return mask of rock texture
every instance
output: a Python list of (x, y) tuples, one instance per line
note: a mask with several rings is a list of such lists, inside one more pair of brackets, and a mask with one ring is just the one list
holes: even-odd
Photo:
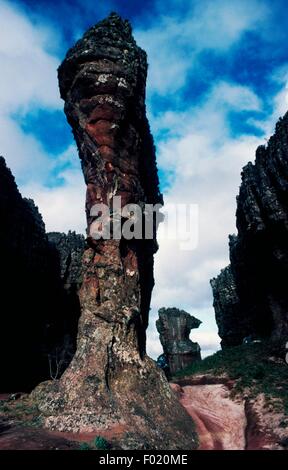
[(171, 387), (181, 403), (194, 420), (199, 440), (198, 450), (287, 450), (287, 418), (281, 409), (277, 408), (272, 399), (268, 405), (263, 392), (252, 397), (247, 397), (247, 391), (236, 396), (231, 393), (235, 384), (234, 380), (222, 374), (218, 371), (184, 377), (175, 383), (171, 383)]
[(288, 293), (286, 283), (288, 271), (288, 113), (277, 123), (275, 133), (270, 139), (266, 146), (261, 146), (257, 149), (255, 164), (249, 163), (244, 167), (242, 174), (242, 181), (238, 198), (236, 216), (238, 236), (230, 236), (230, 256), (231, 266), (227, 268), (215, 279), (211, 281), (214, 297), (214, 306), (218, 325), (223, 347), (240, 344), (246, 336), (255, 337), (266, 337), (285, 343), (288, 339)]
[[(0, 293), (1, 316), (0, 347), (1, 391), (29, 390), (42, 380), (50, 377), (49, 357), (54, 355), (55, 348), (63, 350), (63, 342), (70, 338), (75, 343), (77, 324), (79, 313), (79, 302), (71, 310), (71, 302), (72, 296), (63, 289), (63, 282), (60, 275), (59, 251), (49, 243), (42, 218), (32, 200), (23, 198), (18, 189), (11, 171), (7, 168), (4, 158), (0, 157), (0, 218), (1, 222), (0, 239), (1, 278)], [(62, 371), (67, 360), (62, 363)]]
[(196, 361), (201, 359), (200, 348), (199, 344), (191, 341), (189, 337), (191, 329), (198, 328), (202, 322), (183, 310), (180, 310), (176, 308), (161, 308), (159, 311), (159, 318), (156, 322), (156, 326), (160, 336), (160, 340), (163, 348), (164, 354), (168, 363), (170, 374), (174, 374)]
[[(87, 188), (86, 209), (88, 225), (88, 246), (83, 256), (84, 279), (80, 292), (81, 314), (79, 324), (77, 350), (72, 362), (59, 381), (38, 387), (34, 394), (38, 398), (47, 427), (60, 430), (85, 432), (123, 426), (124, 431), (121, 446), (125, 448), (194, 448), (193, 422), (176, 400), (163, 374), (145, 353), (145, 340), (153, 278), (153, 255), (157, 248), (155, 226), (153, 240), (100, 239), (96, 240), (90, 235), (95, 219), (89, 212), (95, 203), (104, 203), (111, 207), (113, 196), (121, 196), (122, 207), (128, 203), (157, 203), (163, 201), (159, 190), (154, 147), (145, 112), (145, 87), (147, 67), (146, 54), (135, 43), (129, 23), (113, 13), (108, 18), (89, 29), (69, 52), (59, 69), (59, 80), (61, 95), (65, 102), (65, 112), (74, 134), (77, 144)], [(120, 215), (110, 212), (111, 219)]]
[(49, 367), (49, 378), (56, 379), (60, 377), (70, 363), (76, 350), (76, 343), (78, 326), (78, 322), (80, 315), (80, 310), (79, 291), (81, 287), (83, 279), (82, 258), (85, 247), (85, 236), (69, 231), (68, 234), (57, 232), (51, 232), (47, 234), (49, 249), (50, 262), (54, 268), (53, 276), (56, 283), (56, 287), (53, 294), (53, 308), (57, 315), (54, 322), (49, 325), (49, 333), (50, 341), (46, 350)]
[(249, 329), (246, 328), (247, 323), (247, 319), (241, 310), (236, 285), (235, 279), (231, 270), (231, 266), (229, 265), (221, 271), (218, 277), (211, 280), (211, 285), (213, 293), (213, 304), (215, 312), (216, 322), (218, 326), (218, 334), (222, 339), (221, 343), (222, 347), (237, 345), (242, 344), (243, 338), (249, 335)]
[(56, 256), (58, 257), (60, 266), (60, 274), (63, 284), (66, 289), (78, 291), (81, 287), (83, 275), (81, 262), (85, 246), (85, 239), (83, 235), (77, 234), (73, 231), (69, 231), (68, 234), (57, 232), (50, 232), (47, 234), (49, 243), (51, 248), (51, 251), (54, 250)]
[(233, 401), (230, 396), (230, 391), (224, 384), (188, 385), (182, 387), (177, 384), (171, 384), (172, 388), (177, 395), (181, 403), (192, 417), (196, 425), (197, 431), (199, 438), (199, 450), (244, 450), (246, 446), (246, 435), (245, 435), (247, 423), (244, 405), (244, 400)]

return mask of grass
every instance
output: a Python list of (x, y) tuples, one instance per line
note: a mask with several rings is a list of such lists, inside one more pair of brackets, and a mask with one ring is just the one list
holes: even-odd
[(283, 361), (273, 361), (270, 357), (275, 357), (279, 352), (273, 343), (263, 342), (229, 348), (218, 352), (213, 355), (193, 364), (175, 375), (175, 378), (194, 375), (198, 373), (211, 373), (217, 376), (226, 375), (235, 380), (235, 384), (231, 394), (236, 395), (244, 391), (248, 393), (250, 397), (256, 396), (261, 392), (265, 394), (267, 405), (273, 406), (276, 411), (283, 411), (288, 416), (288, 365)]

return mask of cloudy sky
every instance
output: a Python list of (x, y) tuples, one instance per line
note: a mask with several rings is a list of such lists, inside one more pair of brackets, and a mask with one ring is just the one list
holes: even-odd
[(220, 348), (215, 321), (209, 279), (228, 263), (228, 234), (235, 232), (235, 197), (239, 189), (241, 167), (254, 158), (256, 146), (264, 143), (273, 131), (276, 121), (288, 108), (288, 50), (287, 46), (288, 6), (286, 0), (148, 0), (141, 2), (129, 0), (38, 0), (0, 1), (0, 150), (14, 174), (22, 194), (34, 198), (44, 218), (47, 230), (65, 231), (72, 229), (83, 233), (85, 229), (84, 208), (85, 189), (77, 154), (70, 129), (65, 120), (62, 103), (59, 97), (56, 70), (67, 50), (89, 27), (111, 11), (116, 11), (131, 21), (138, 44), (147, 51), (149, 62), (147, 101), (149, 118), (156, 145), (162, 189), (167, 203), (190, 203), (199, 205), (199, 240), (197, 248), (192, 251), (182, 251), (176, 241), (161, 240), (155, 270), (156, 285), (153, 296), (150, 325), (148, 333), (148, 350), (154, 357), (162, 351), (154, 325), (159, 307), (176, 306), (186, 310), (202, 320), (203, 324), (191, 337), (200, 343), (204, 356)]

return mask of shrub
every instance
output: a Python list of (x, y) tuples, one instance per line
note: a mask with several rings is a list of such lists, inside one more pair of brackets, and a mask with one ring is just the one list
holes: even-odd
[(87, 450), (91, 450), (90, 445), (86, 442), (82, 442), (79, 447), (79, 450), (85, 450), (85, 451)]
[(104, 438), (101, 436), (96, 436), (93, 442), (94, 445), (97, 450), (107, 450), (111, 448), (111, 446), (109, 442)]

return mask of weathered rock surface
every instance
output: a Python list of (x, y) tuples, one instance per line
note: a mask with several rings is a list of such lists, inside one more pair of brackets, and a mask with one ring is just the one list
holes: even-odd
[(196, 385), (192, 386), (187, 385), (182, 387), (177, 384), (171, 384), (181, 403), (192, 417), (195, 423), (200, 443), (199, 450), (244, 450), (246, 446), (245, 432), (247, 424), (243, 400), (236, 402), (231, 399), (229, 389), (223, 384)]
[(212, 374), (188, 376), (170, 385), (172, 389), (195, 423), (199, 441), (199, 450), (286, 450), (288, 445), (286, 424), (287, 419), (283, 412), (276, 408), (272, 401), (268, 407), (267, 402), (263, 393), (249, 399), (245, 393), (232, 397), (231, 392), (234, 381), (226, 377)]
[(229, 265), (221, 271), (217, 278), (211, 279), (211, 285), (213, 293), (213, 304), (215, 312), (216, 322), (218, 326), (218, 334), (222, 339), (221, 343), (222, 347), (237, 345), (242, 343), (243, 338), (249, 334), (249, 330), (247, 327), (247, 319), (240, 307), (239, 298), (237, 293), (236, 282), (231, 270), (231, 266)]
[(161, 308), (159, 311), (159, 318), (156, 322), (156, 327), (159, 334), (164, 353), (167, 360), (170, 372), (172, 375), (188, 366), (194, 362), (201, 359), (200, 348), (199, 344), (191, 341), (189, 337), (191, 329), (198, 328), (202, 322), (183, 310), (175, 308)]
[(4, 158), (0, 157), (0, 218), (1, 222), (0, 237), (1, 281), (0, 288), (1, 327), (0, 332), (0, 347), (1, 391), (25, 390), (30, 389), (42, 380), (50, 378), (49, 356), (54, 355), (55, 347), (62, 350), (63, 342), (70, 338), (70, 343), (75, 343), (77, 324), (79, 313), (79, 299), (77, 307), (77, 294), (68, 293), (63, 287), (63, 282), (60, 275), (59, 251), (49, 243), (42, 218), (32, 200), (23, 198), (18, 189), (11, 171), (7, 168)]
[(257, 149), (255, 164), (249, 163), (244, 167), (242, 174), (242, 181), (238, 198), (236, 216), (238, 236), (230, 236), (230, 256), (231, 266), (227, 268), (215, 279), (211, 281), (213, 290), (215, 312), (223, 347), (241, 344), (244, 337), (267, 337), (285, 343), (288, 339), (288, 292), (286, 284), (288, 269), (288, 113), (277, 123), (275, 133), (270, 139), (266, 146), (261, 146)]
[(80, 309), (79, 292), (83, 279), (82, 258), (85, 247), (85, 236), (69, 231), (68, 234), (57, 232), (51, 232), (47, 234), (50, 260), (54, 267), (54, 274), (57, 285), (54, 294), (54, 303), (53, 308), (58, 312), (58, 316), (53, 323), (49, 324), (49, 330), (50, 342), (46, 351), (49, 367), (49, 378), (58, 379), (70, 363), (76, 350), (76, 346), (78, 323), (80, 315)]
[(50, 232), (47, 234), (49, 243), (52, 251), (54, 249), (59, 260), (60, 268), (60, 274), (63, 284), (66, 289), (73, 289), (77, 291), (80, 289), (83, 280), (82, 265), (82, 258), (85, 246), (85, 240), (84, 236), (71, 231), (67, 234), (58, 232)]
[[(88, 226), (88, 246), (83, 257), (84, 280), (80, 291), (81, 313), (79, 324), (77, 350), (71, 364), (59, 381), (39, 386), (34, 393), (44, 414), (47, 427), (64, 431), (85, 432), (123, 426), (122, 448), (195, 448), (192, 420), (175, 398), (163, 374), (145, 353), (145, 340), (153, 278), (153, 255), (157, 248), (155, 226), (153, 240), (102, 239), (96, 240), (90, 234), (97, 220), (89, 211), (97, 203), (104, 203), (111, 207), (112, 196), (121, 196), (121, 206), (130, 203), (157, 203), (163, 201), (159, 190), (154, 147), (145, 112), (145, 90), (147, 66), (146, 55), (135, 43), (129, 23), (113, 14), (89, 30), (68, 53), (59, 70), (59, 80), (61, 95), (65, 102), (65, 111), (76, 140), (87, 187), (86, 207)], [(110, 212), (111, 219), (120, 215)]]

